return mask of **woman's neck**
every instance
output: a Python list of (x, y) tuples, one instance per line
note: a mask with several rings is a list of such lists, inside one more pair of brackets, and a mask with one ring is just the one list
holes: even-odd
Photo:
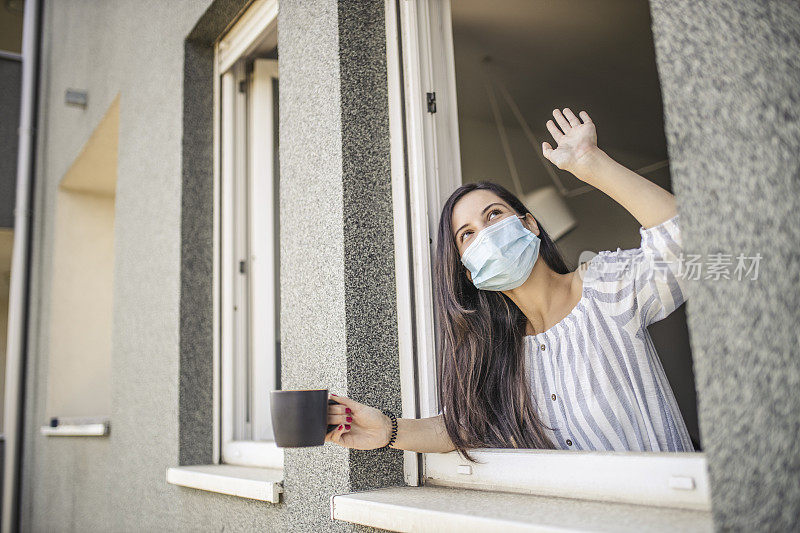
[(528, 319), (528, 323), (525, 334), (539, 333), (548, 329), (560, 321), (570, 313), (581, 298), (581, 287), (576, 286), (577, 277), (574, 272), (559, 274), (552, 270), (541, 257), (536, 261), (529, 277), (520, 287), (507, 291), (503, 291), (520, 309)]

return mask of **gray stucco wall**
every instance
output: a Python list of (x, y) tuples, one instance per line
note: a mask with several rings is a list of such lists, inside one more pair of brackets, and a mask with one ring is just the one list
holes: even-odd
[(213, 218), (213, 160), (213, 128), (214, 114), (213, 91), (213, 43), (247, 4), (247, 0), (216, 0), (205, 11), (187, 37), (184, 48), (182, 120), (181, 253), (179, 403), (180, 465), (209, 464), (213, 461)]
[[(23, 531), (99, 531), (340, 530), (361, 529), (328, 520), (330, 494), (402, 483), (402, 459), (398, 451), (355, 452), (332, 446), (287, 452), (284, 503), (273, 505), (165, 484), (166, 467), (207, 461), (210, 456), (210, 297), (206, 283), (210, 272), (210, 43), (246, 0), (126, 1), (112, 2), (46, 1), (44, 54), (34, 226), (34, 246), (23, 476)], [(792, 529), (800, 515), (800, 455), (795, 439), (800, 430), (798, 334), (800, 267), (799, 114), (800, 9), (796, 3), (722, 2), (699, 5), (688, 0), (652, 0), (654, 27), (674, 185), (685, 224), (686, 248), (692, 253), (763, 254), (758, 281), (698, 281), (687, 308), (700, 406), (700, 424), (711, 472), (713, 508), (719, 530)], [(283, 384), (287, 388), (327, 387), (379, 407), (399, 408), (399, 388), (382, 1), (283, 0), (279, 17), (281, 89), (281, 319)], [(115, 252), (111, 435), (103, 439), (50, 439), (41, 436), (48, 379), (48, 321), (55, 187), (118, 92), (121, 96)], [(65, 88), (85, 88), (90, 94), (87, 110), (63, 106)]]
[[(32, 314), (28, 367), (21, 520), (24, 531), (219, 531), (223, 530), (338, 531), (365, 529), (329, 519), (331, 494), (403, 483), (401, 451), (355, 452), (334, 446), (286, 451), (284, 502), (276, 505), (174, 486), (164, 482), (167, 467), (210, 462), (212, 454), (211, 238), (212, 210), (212, 42), (235, 18), (247, 0), (189, 0), (169, 3), (133, 0), (105, 3), (46, 1), (42, 96), (35, 210)], [(386, 81), (383, 2), (283, 1), (279, 17), (281, 89), (280, 185), (282, 378), (285, 388), (327, 387), (372, 405), (400, 410)], [(37, 430), (44, 422), (48, 377), (48, 319), (55, 189), (117, 92), (121, 94), (114, 280), (111, 432), (107, 438), (45, 438)], [(86, 110), (63, 105), (65, 88), (87, 89), (90, 101)]]
[(715, 528), (726, 531), (796, 531), (800, 526), (800, 314), (800, 4), (794, 1), (721, 0), (707, 3), (690, 0), (651, 0), (656, 53), (664, 100), (666, 127), (675, 191), (684, 223), (686, 253), (763, 255), (756, 281), (704, 279), (693, 284), (687, 311), (698, 392), (700, 427), (710, 472)]
[[(280, 133), (281, 195), (281, 295), (282, 377), (284, 388), (329, 387), (332, 391), (378, 407), (400, 411), (399, 371), (393, 243), (384, 14), (382, 0), (346, 1), (327, 0), (314, 2), (282, 2), (279, 20), (279, 66), (281, 74)], [(334, 446), (287, 451), (286, 485), (290, 527), (296, 531), (349, 529), (349, 525), (325, 520), (331, 494), (403, 483), (402, 452), (396, 450), (350, 451)]]
[[(38, 168), (34, 222), (34, 258), (31, 333), (29, 348), (25, 445), (23, 461), (22, 523), (24, 531), (209, 531), (267, 528), (280, 518), (278, 506), (168, 485), (165, 481), (166, 467), (178, 465), (181, 452), (179, 436), (180, 328), (182, 233), (183, 76), (185, 39), (208, 5), (208, 1), (194, 1), (46, 2), (44, 15), (43, 78), (38, 146)], [(120, 96), (118, 179), (116, 202), (113, 324), (111, 364), (112, 393), (111, 432), (107, 438), (45, 438), (37, 429), (43, 422), (48, 378), (48, 353), (58, 347), (48, 345), (48, 318), (55, 187), (118, 92)], [(86, 110), (63, 105), (66, 87), (87, 89), (90, 102)]]

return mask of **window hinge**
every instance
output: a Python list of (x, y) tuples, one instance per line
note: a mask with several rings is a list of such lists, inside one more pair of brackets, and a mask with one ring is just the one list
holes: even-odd
[(426, 92), (427, 108), (428, 113), (436, 113), (436, 96), (435, 92)]
[(247, 91), (247, 84), (246, 80), (241, 80), (239, 83), (239, 92), (242, 93), (246, 93)]
[(246, 274), (246, 262), (245, 260), (241, 260), (239, 263), (239, 272), (244, 274), (245, 272)]

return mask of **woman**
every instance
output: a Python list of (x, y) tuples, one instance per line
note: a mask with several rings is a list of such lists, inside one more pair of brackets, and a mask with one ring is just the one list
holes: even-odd
[(596, 187), (625, 207), (640, 222), (641, 247), (629, 250), (604, 251), (571, 272), (547, 232), (517, 198), (503, 187), (489, 182), (469, 183), (457, 189), (445, 203), (440, 221), (434, 278), (436, 314), (442, 330), (437, 348), (441, 413), (425, 419), (398, 419), (393, 437), (391, 417), (376, 409), (342, 396), (333, 396), (341, 405), (329, 406), (329, 424), (339, 424), (325, 439), (349, 448), (370, 449), (385, 446), (420, 452), (444, 452), (456, 449), (469, 459), (468, 449), (478, 447), (637, 451), (695, 451), (646, 326), (663, 318), (685, 301), (685, 287), (678, 268), (682, 245), (674, 195), (615, 162), (598, 147), (595, 127), (585, 110), (576, 115), (569, 109), (555, 111), (546, 125), (558, 146), (554, 150), (548, 142), (542, 144), (543, 155), (559, 168)]

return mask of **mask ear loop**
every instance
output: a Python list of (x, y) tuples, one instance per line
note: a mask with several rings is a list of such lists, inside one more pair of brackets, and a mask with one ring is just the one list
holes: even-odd
[[(526, 215), (521, 216), (517, 215), (518, 217), (522, 219), (526, 219), (527, 217), (527, 212)], [(533, 232), (532, 231), (532, 230), (527, 230), (529, 231)], [(527, 229), (527, 227), (525, 228)]]

